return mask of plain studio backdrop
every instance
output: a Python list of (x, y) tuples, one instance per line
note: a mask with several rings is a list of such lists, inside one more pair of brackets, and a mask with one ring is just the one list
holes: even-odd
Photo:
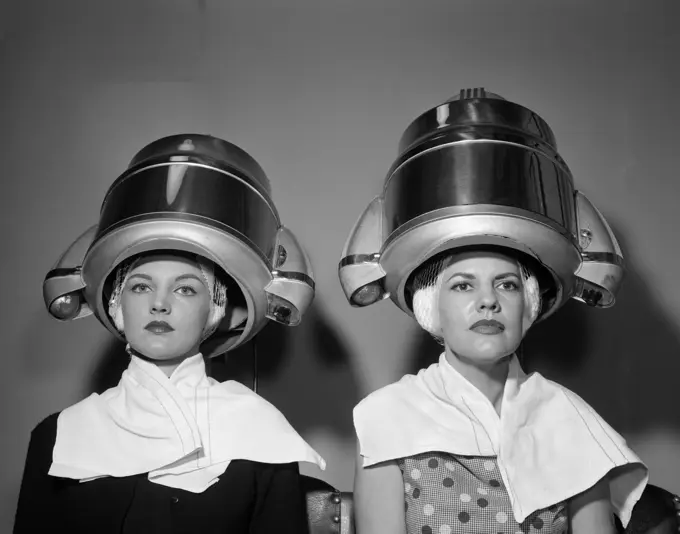
[[(214, 0), (4, 1), (0, 3), (0, 140), (3, 357), (0, 388), (2, 410), (0, 532), (10, 531), (30, 430), (44, 417), (116, 382), (126, 357), (121, 345), (93, 318), (59, 324), (45, 311), (40, 290), (44, 276), (67, 246), (96, 220), (104, 193), (139, 148), (158, 137), (181, 132), (210, 133), (241, 146), (260, 162), (271, 180), (275, 200), (285, 225), (293, 229), (308, 251), (315, 269), (318, 294), (301, 327), (268, 326), (258, 340), (260, 393), (277, 406), (330, 464), (326, 472), (303, 468), (346, 491), (353, 487), (354, 445), (351, 410), (364, 395), (436, 359), (438, 348), (389, 300), (359, 311), (348, 306), (337, 280), (337, 264), (349, 229), (379, 188), (396, 154), (399, 136), (413, 118), (467, 87), (483, 87), (538, 112), (550, 125), (577, 184), (609, 219), (624, 248), (629, 272), (614, 309), (596, 311), (574, 301), (531, 332), (525, 346), (526, 364), (576, 391), (616, 428), (650, 467), (652, 483), (680, 493), (680, 421), (677, 388), (680, 381), (680, 287), (678, 162), (680, 6), (676, 1), (443, 1), (230, 2)], [(229, 357), (226, 368), (248, 384), (252, 346)]]

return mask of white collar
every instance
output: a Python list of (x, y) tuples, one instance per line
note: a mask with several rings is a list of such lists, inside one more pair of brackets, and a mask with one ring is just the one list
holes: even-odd
[(511, 361), (504, 391), (500, 418), (489, 400), (449, 364), (443, 353), (438, 363), (371, 394), (354, 409), (354, 421), (365, 466), (431, 451), (470, 456), (495, 456), (508, 491), (515, 518), (520, 523), (533, 512), (564, 501), (589, 488), (617, 467), (628, 466), (609, 478), (612, 503), (624, 526), (647, 481), (647, 469), (625, 442), (596, 412), (574, 393), (536, 373), (526, 376), (514, 355)]
[(94, 394), (60, 413), (50, 475), (86, 481), (105, 476), (121, 477), (147, 473), (151, 482), (201, 493), (217, 481), (232, 460), (243, 459), (267, 463), (312, 462), (325, 469), (325, 462), (297, 433), (277, 409), (243, 385), (234, 381), (219, 383), (206, 375), (203, 357), (200, 353), (183, 361), (169, 378), (154, 364), (133, 356), (118, 385), (100, 395)]

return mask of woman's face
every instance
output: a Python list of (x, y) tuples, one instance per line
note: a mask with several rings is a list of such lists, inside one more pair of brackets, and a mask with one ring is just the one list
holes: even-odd
[(158, 255), (139, 261), (129, 274), (121, 295), (121, 305), (126, 339), (132, 348), (152, 360), (167, 361), (197, 354), (210, 311), (210, 293), (203, 275), (196, 263), (178, 256), (166, 255)]
[(491, 364), (515, 352), (531, 322), (529, 307), (525, 301), (521, 273), (517, 261), (498, 253), (468, 252), (455, 256), (451, 264), (443, 271), (438, 303), (443, 337), (446, 348), (459, 358), (479, 364)]

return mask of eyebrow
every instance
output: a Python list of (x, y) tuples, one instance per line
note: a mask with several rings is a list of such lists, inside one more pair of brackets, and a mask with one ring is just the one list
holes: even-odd
[[(176, 282), (188, 279), (194, 279), (198, 281), (203, 284), (205, 282), (200, 278), (193, 274), (185, 274), (178, 276), (175, 280)], [(144, 279), (152, 282), (152, 277), (146, 274), (140, 273), (135, 273), (130, 276), (130, 278), (135, 278), (135, 277)]]
[(188, 279), (192, 279), (196, 280), (202, 284), (204, 284), (204, 280), (193, 274), (185, 274), (178, 276), (175, 280), (176, 282)]
[[(455, 272), (445, 280), (447, 282), (453, 278), (458, 276), (468, 280), (474, 280), (477, 278), (473, 274), (464, 272)], [(494, 277), (494, 280), (504, 279), (505, 278), (512, 277), (519, 278), (519, 274), (512, 272), (507, 272), (498, 275)]]
[(456, 272), (447, 278), (447, 281), (455, 277), (461, 277), (470, 280), (474, 280), (475, 276), (469, 273), (461, 272)]
[(130, 274), (130, 278), (135, 278), (135, 277), (144, 279), (149, 281), (153, 281), (152, 280), (151, 276), (145, 274), (139, 273), (135, 273), (131, 275)]
[(512, 272), (507, 272), (498, 275), (493, 279), (497, 280), (509, 277), (514, 277), (519, 278), (519, 274)]

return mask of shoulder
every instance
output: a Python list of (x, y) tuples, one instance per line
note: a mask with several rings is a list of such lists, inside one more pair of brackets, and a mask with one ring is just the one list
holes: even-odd
[(592, 414), (598, 415), (597, 414), (594, 408), (580, 396), (576, 393), (568, 388), (562, 385), (552, 381), (547, 381), (549, 382), (566, 397), (567, 400), (579, 411), (586, 411)]
[(541, 404), (549, 405), (551, 401), (561, 403), (568, 400), (569, 404), (587, 405), (584, 400), (575, 393), (566, 387), (542, 375), (541, 373), (535, 371), (527, 374), (520, 380), (520, 395), (526, 402), (526, 397), (530, 397), (533, 399), (540, 399)]
[(52, 452), (56, 441), (57, 429), (57, 420), (60, 413), (54, 413), (44, 419), (34, 427), (31, 433), (26, 462), (38, 466), (42, 466), (46, 472), (52, 460)]
[(546, 401), (554, 398), (560, 401), (566, 401), (574, 409), (579, 412), (585, 412), (597, 415), (595, 410), (581, 397), (576, 393), (568, 388), (554, 381), (544, 377), (539, 372), (534, 372), (527, 376), (527, 382), (531, 384), (536, 389), (540, 390), (542, 396)]
[(354, 425), (365, 467), (388, 460), (402, 457), (430, 445), (422, 445), (421, 430), (432, 427), (433, 400), (427, 391), (420, 386), (416, 376), (408, 375), (399, 381), (375, 391), (360, 402), (355, 408), (353, 414)]
[[(314, 463), (325, 469), (325, 462), (296, 431), (280, 410), (248, 388), (235, 381), (229, 381), (210, 388), (211, 399), (216, 401), (210, 411), (211, 424), (229, 429), (223, 433), (224, 442), (230, 445), (225, 450), (229, 450), (232, 458), (269, 461), (273, 463), (283, 463), (293, 461), (304, 461)], [(220, 452), (215, 451), (213, 458), (220, 457)]]
[(358, 416), (369, 417), (373, 415), (378, 416), (385, 410), (393, 411), (398, 407), (403, 407), (411, 404), (416, 397), (422, 393), (416, 382), (416, 376), (412, 375), (406, 375), (398, 381), (383, 387), (373, 392), (360, 401), (354, 408), (355, 419)]
[(57, 428), (57, 423), (60, 412), (58, 412), (50, 415), (45, 418), (35, 426), (31, 433), (31, 441), (44, 442), (51, 443), (53, 445), (56, 438)]
[(234, 381), (221, 382), (217, 387), (211, 388), (211, 397), (219, 402), (214, 403), (214, 407), (211, 412), (211, 420), (218, 424), (223, 421), (229, 423), (234, 431), (238, 427), (239, 432), (258, 433), (268, 436), (272, 439), (279, 433), (295, 432), (287, 419), (281, 411), (268, 401), (241, 383)]
[(258, 426), (263, 423), (268, 423), (274, 420), (280, 421), (285, 420), (285, 416), (271, 403), (241, 383), (232, 380), (220, 383), (215, 387), (211, 388), (211, 394), (229, 401), (230, 402), (221, 404), (225, 409), (222, 415), (226, 417), (231, 417), (233, 411), (237, 411), (241, 414), (251, 414), (255, 418), (249, 423)]
[(211, 382), (213, 386), (217, 386), (230, 392), (234, 394), (240, 395), (251, 396), (258, 396), (254, 391), (240, 382), (233, 380), (228, 380), (219, 382), (211, 378)]
[(533, 420), (543, 428), (550, 428), (557, 424), (568, 434), (572, 428), (588, 428), (595, 439), (613, 439), (618, 442), (623, 440), (608, 424), (593, 407), (574, 391), (537, 373), (530, 373), (522, 386), (521, 403), (525, 406), (529, 406)]

